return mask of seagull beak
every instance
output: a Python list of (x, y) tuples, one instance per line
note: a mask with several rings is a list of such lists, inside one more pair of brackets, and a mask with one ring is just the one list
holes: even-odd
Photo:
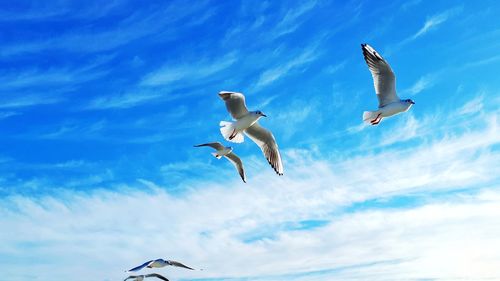
[(266, 117), (268, 116), (262, 113), (261, 116)]
[(415, 104), (415, 102), (414, 101), (410, 101), (411, 104)]

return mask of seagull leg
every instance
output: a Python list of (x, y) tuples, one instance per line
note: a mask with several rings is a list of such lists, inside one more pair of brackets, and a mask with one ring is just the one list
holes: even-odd
[(234, 129), (231, 135), (230, 134), (229, 140), (231, 140), (236, 136), (235, 132), (237, 131), (235, 130)]
[(373, 125), (375, 125), (379, 124), (382, 118), (381, 116), (380, 118), (381, 113), (379, 113), (375, 119), (371, 121), (372, 126)]

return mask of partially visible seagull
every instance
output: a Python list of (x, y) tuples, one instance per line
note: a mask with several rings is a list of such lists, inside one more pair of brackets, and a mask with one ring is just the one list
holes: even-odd
[(213, 148), (216, 149), (216, 152), (212, 152), (212, 155), (218, 159), (219, 159), (223, 156), (227, 159), (234, 165), (243, 181), (244, 182), (246, 183), (246, 177), (242, 162), (240, 158), (234, 153), (233, 152), (232, 153), (233, 149), (232, 147), (227, 147), (223, 146), (220, 142), (215, 142), (211, 143), (207, 143), (194, 146), (197, 147), (208, 146)]
[(179, 262), (171, 260), (157, 259), (156, 260), (152, 260), (148, 261), (141, 265), (136, 267), (129, 270), (127, 271), (131, 272), (134, 271), (138, 271), (146, 267), (149, 268), (159, 268), (167, 266), (171, 266), (180, 267), (192, 270), (194, 270), (194, 269), (183, 264)]
[(268, 117), (259, 110), (255, 111), (248, 111), (245, 102), (244, 94), (235, 92), (221, 91), (219, 94), (220, 98), (225, 102), (227, 109), (236, 122), (232, 122), (220, 121), (220, 130), (225, 139), (233, 142), (240, 143), (244, 141), (243, 132), (259, 146), (269, 163), (278, 175), (283, 175), (284, 171), (280, 153), (275, 139), (272, 133), (266, 129), (260, 126), (257, 122), (261, 117)]
[(410, 99), (401, 100), (396, 93), (396, 78), (390, 66), (372, 47), (366, 44), (361, 44), (364, 58), (368, 66), (373, 78), (375, 90), (379, 101), (379, 109), (375, 111), (365, 111), (363, 114), (363, 121), (369, 122), (373, 125), (379, 124), (383, 117), (388, 117), (408, 110), (415, 102)]
[(130, 279), (132, 279), (132, 281), (143, 281), (145, 278), (154, 277), (158, 278), (165, 281), (169, 281), (167, 278), (161, 275), (156, 273), (151, 273), (153, 274), (139, 275), (132, 275), (123, 280), (126, 281)]

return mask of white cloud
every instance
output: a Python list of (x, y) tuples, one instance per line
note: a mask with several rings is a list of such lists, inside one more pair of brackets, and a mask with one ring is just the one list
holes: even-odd
[(197, 80), (210, 77), (211, 76), (217, 74), (233, 65), (237, 61), (237, 57), (235, 53), (231, 53), (215, 60), (202, 60), (200, 61), (182, 64), (167, 64), (159, 69), (148, 74), (142, 79), (141, 86), (164, 86), (187, 79), (192, 80)]
[(60, 96), (51, 97), (40, 95), (26, 95), (24, 96), (20, 96), (9, 98), (3, 98), (0, 104), (0, 108), (16, 108), (34, 106), (40, 105), (44, 105), (58, 103), (65, 100)]
[[(44, 260), (30, 264), (28, 272), (24, 263), (1, 263), (2, 273), (13, 281), (25, 280), (28, 275), (39, 280), (114, 280), (126, 277), (124, 270), (152, 258), (160, 257), (177, 259), (205, 271), (169, 270), (168, 277), (175, 279), (246, 277), (251, 280), (387, 280), (388, 275), (394, 280), (432, 278), (450, 279), (498, 277), (496, 262), (500, 257), (500, 230), (496, 223), (499, 215), (500, 191), (498, 186), (500, 154), (491, 148), (500, 144), (499, 127), (496, 117), (491, 116), (482, 125), (458, 135), (449, 135), (400, 150), (388, 149), (378, 152), (363, 153), (348, 159), (338, 156), (321, 155), (319, 151), (293, 149), (283, 150), (287, 171), (284, 177), (277, 177), (261, 157), (246, 160), (249, 183), (243, 184), (229, 163), (210, 180), (193, 181), (179, 194), (168, 193), (172, 186), (158, 187), (154, 184), (125, 187), (115, 191), (66, 192), (33, 198), (28, 196), (13, 196), (0, 201), (0, 228), (9, 230), (0, 233), (0, 252), (17, 261)], [(197, 163), (193, 171), (188, 163), (166, 165), (162, 169), (164, 173), (192, 173), (214, 169), (211, 163)], [(416, 200), (418, 204), (404, 209), (369, 207), (371, 201), (384, 205), (384, 200), (399, 200), (400, 196)], [(327, 220), (327, 225), (315, 229), (293, 230), (281, 226), (300, 223), (305, 220)], [(257, 233), (255, 241), (247, 244), (243, 238)], [(271, 230), (272, 236), (257, 237), (263, 230)], [(356, 204), (367, 204), (364, 210), (355, 208)], [(345, 207), (351, 207), (353, 211), (345, 212)]]
[(401, 142), (412, 139), (419, 136), (419, 132), (421, 128), (429, 124), (429, 122), (425, 122), (422, 120), (418, 120), (412, 115), (414, 114), (409, 113), (403, 118), (395, 125), (395, 129), (389, 131), (383, 136), (381, 140), (380, 145), (384, 146), (386, 145), (390, 145), (394, 143)]
[(419, 30), (412, 36), (411, 35), (411, 40), (417, 39), (418, 38), (427, 33), (434, 28), (435, 28), (440, 25), (446, 21), (450, 18), (457, 15), (458, 14), (463, 10), (463, 6), (459, 6), (445, 11), (439, 14), (434, 15), (427, 19), (423, 27)]
[(109, 61), (111, 57), (106, 58), (98, 58), (98, 60), (86, 65), (81, 66), (77, 68), (65, 68), (43, 69), (32, 69), (12, 70), (0, 76), (0, 91), (17, 91), (24, 88), (45, 87), (63, 86), (66, 85), (70, 86), (97, 79), (105, 75), (107, 72), (98, 68), (103, 64)]
[(409, 88), (403, 90), (401, 94), (406, 94), (415, 95), (427, 89), (433, 85), (436, 78), (432, 75), (427, 75), (420, 78)]
[(8, 118), (13, 116), (20, 115), (21, 113), (13, 111), (3, 111), (5, 112), (0, 112), (0, 120)]
[(443, 12), (432, 16), (427, 19), (422, 27), (414, 34), (404, 39), (395, 45), (391, 47), (385, 52), (385, 56), (390, 56), (394, 52), (398, 50), (407, 44), (421, 37), (426, 34), (432, 30), (436, 29), (436, 28), (455, 16), (461, 13), (463, 9), (463, 6), (458, 6), (447, 10)]
[[(158, 6), (150, 7), (146, 7), (121, 20), (115, 21), (116, 24), (105, 29), (94, 29), (87, 27), (92, 25), (87, 25), (79, 29), (43, 40), (34, 40), (23, 42), (6, 43), (1, 46), (0, 51), (0, 55), (5, 57), (27, 53), (39, 53), (48, 50), (63, 50), (73, 52), (91, 53), (111, 50), (152, 34), (160, 34), (164, 37), (175, 37), (182, 28), (190, 28), (191, 21), (182, 21), (207, 8), (207, 1), (200, 1), (194, 4), (181, 1), (172, 1), (164, 7), (158, 8)], [(107, 9), (112, 9), (114, 5), (99, 4), (96, 11), (85, 14), (81, 14), (83, 18), (95, 18), (95, 15), (104, 15)], [(200, 24), (201, 17), (194, 24)], [(205, 21), (211, 17), (205, 17)], [(82, 11), (80, 8), (77, 13)]]
[(122, 94), (105, 96), (100, 96), (90, 101), (86, 109), (124, 109), (133, 107), (150, 102), (165, 96), (169, 93), (159, 90), (136, 90), (138, 91), (133, 91)]
[(464, 105), (458, 110), (459, 115), (460, 114), (469, 114), (476, 113), (480, 112), (483, 108), (483, 96), (478, 96)]
[(270, 31), (271, 38), (274, 39), (293, 32), (300, 27), (302, 23), (299, 19), (313, 9), (316, 5), (316, 0), (309, 0), (307, 1), (300, 1), (301, 5), (297, 7), (291, 9), (287, 11), (283, 18), (277, 23), (275, 28)]
[(280, 79), (288, 74), (292, 70), (303, 66), (317, 59), (319, 55), (316, 49), (316, 46), (312, 46), (307, 48), (304, 52), (290, 60), (282, 64), (270, 69), (268, 69), (261, 74), (254, 88), (261, 88), (270, 84), (275, 81)]

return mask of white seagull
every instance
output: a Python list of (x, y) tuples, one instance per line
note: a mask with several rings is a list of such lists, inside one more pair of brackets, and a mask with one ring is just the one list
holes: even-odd
[(212, 155), (218, 159), (219, 159), (223, 156), (227, 159), (234, 165), (243, 181), (244, 182), (246, 183), (246, 177), (242, 162), (240, 158), (234, 153), (233, 152), (232, 153), (233, 149), (232, 147), (227, 147), (223, 146), (220, 142), (215, 142), (211, 143), (207, 143), (194, 146), (197, 147), (208, 146), (213, 148), (216, 149), (216, 152), (212, 152)]
[(368, 66), (373, 78), (375, 90), (379, 101), (379, 108), (375, 111), (365, 111), (363, 114), (363, 121), (369, 122), (373, 125), (379, 124), (383, 117), (388, 117), (408, 110), (415, 102), (410, 99), (401, 100), (396, 93), (396, 78), (390, 66), (372, 47), (366, 44), (361, 44), (364, 58)]
[(134, 279), (131, 281), (143, 281), (145, 278), (154, 277), (158, 278), (165, 281), (169, 281), (167, 278), (161, 275), (156, 273), (151, 273), (153, 274), (139, 275), (132, 275), (123, 280), (126, 281), (130, 279)]
[(171, 266), (180, 267), (192, 270), (194, 270), (194, 269), (183, 264), (179, 262), (171, 260), (157, 259), (156, 260), (152, 260), (148, 261), (141, 265), (136, 267), (129, 270), (128, 269), (129, 272), (138, 271), (146, 267), (149, 268), (159, 268), (167, 266)]
[(236, 122), (232, 122), (220, 121), (220, 130), (225, 139), (233, 142), (240, 143), (244, 141), (243, 132), (259, 146), (269, 163), (278, 175), (283, 175), (283, 166), (280, 153), (275, 139), (272, 133), (266, 129), (260, 126), (257, 122), (261, 117), (268, 117), (259, 110), (255, 111), (248, 111), (245, 102), (244, 94), (235, 92), (222, 91), (218, 94), (225, 103), (228, 111)]

